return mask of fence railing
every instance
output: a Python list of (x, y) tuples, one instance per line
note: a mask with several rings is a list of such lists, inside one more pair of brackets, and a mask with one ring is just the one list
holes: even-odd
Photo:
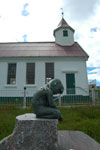
[[(89, 94), (88, 96), (87, 90), (87, 89), (84, 90), (80, 88), (75, 88), (77, 89), (72, 90), (74, 89), (69, 89), (69, 91), (65, 91), (65, 92), (69, 92), (68, 93), (61, 96), (55, 97), (55, 101), (57, 105), (62, 106), (66, 105), (87, 104), (91, 104), (95, 105), (96, 104), (100, 104), (100, 90), (96, 89), (97, 90), (93, 89), (89, 90)], [(22, 89), (24, 90), (0, 90), (0, 106), (5, 105), (12, 105), (23, 106), (21, 107), (26, 108), (26, 106), (28, 106), (32, 105), (32, 98), (34, 91), (32, 90)], [(85, 95), (86, 93), (87, 95)]]
[(100, 89), (95, 89), (93, 88), (88, 91), (88, 89), (76, 88), (75, 91), (77, 93), (72, 92), (74, 91), (73, 88), (71, 92), (71, 88), (68, 92), (69, 93), (65, 92), (68, 94), (63, 95), (61, 98), (61, 105), (70, 105), (83, 104), (87, 104), (85, 105), (89, 104), (96, 105), (96, 104), (100, 104)]
[(24, 107), (25, 108), (27, 107), (25, 106), (31, 105), (32, 101), (33, 92), (35, 91), (31, 90), (28, 90), (25, 89), (21, 90), (0, 90), (0, 106), (3, 105), (12, 105), (10, 104), (15, 105), (19, 105)]

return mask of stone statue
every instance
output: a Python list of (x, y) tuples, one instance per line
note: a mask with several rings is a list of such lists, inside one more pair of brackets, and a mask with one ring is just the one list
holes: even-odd
[(54, 79), (52, 80), (48, 83), (46, 87), (44, 87), (39, 90), (33, 95), (32, 102), (34, 113), (35, 113), (37, 118), (53, 119), (59, 119), (61, 121), (62, 119), (62, 115), (61, 117), (60, 109), (59, 111), (54, 103), (53, 96), (53, 95), (60, 94), (62, 94), (64, 90), (64, 89), (63, 85), (59, 79)]

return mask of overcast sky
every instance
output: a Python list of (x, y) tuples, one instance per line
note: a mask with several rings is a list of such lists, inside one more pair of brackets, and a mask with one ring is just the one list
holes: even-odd
[(0, 0), (0, 42), (21, 42), (48, 41), (54, 41), (53, 32), (53, 31), (57, 26), (61, 19), (61, 8), (63, 8), (64, 13), (64, 17), (67, 22), (71, 27), (75, 29), (75, 41), (79, 42), (79, 43), (88, 54), (90, 56), (88, 62), (87, 61), (88, 71), (88, 77), (89, 81), (96, 79), (97, 81), (97, 85), (100, 85), (100, 0), (46, 0)]

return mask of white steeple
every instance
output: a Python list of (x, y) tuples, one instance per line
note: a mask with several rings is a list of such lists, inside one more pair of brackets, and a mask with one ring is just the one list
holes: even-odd
[(68, 25), (64, 18), (63, 19), (63, 15), (62, 18), (59, 24), (58, 23), (58, 27), (55, 29), (53, 35), (54, 33), (55, 38), (55, 42), (60, 45), (65, 46), (69, 46), (73, 44), (74, 42), (74, 29)]

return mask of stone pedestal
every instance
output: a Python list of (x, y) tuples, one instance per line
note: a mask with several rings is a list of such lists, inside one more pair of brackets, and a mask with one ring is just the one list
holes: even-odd
[(54, 119), (37, 119), (35, 116), (35, 114), (26, 114), (16, 117), (16, 121), (15, 128), (12, 134), (6, 138), (5, 138), (1, 141), (0, 142), (0, 150), (58, 150), (57, 131), (57, 126), (58, 120)]

